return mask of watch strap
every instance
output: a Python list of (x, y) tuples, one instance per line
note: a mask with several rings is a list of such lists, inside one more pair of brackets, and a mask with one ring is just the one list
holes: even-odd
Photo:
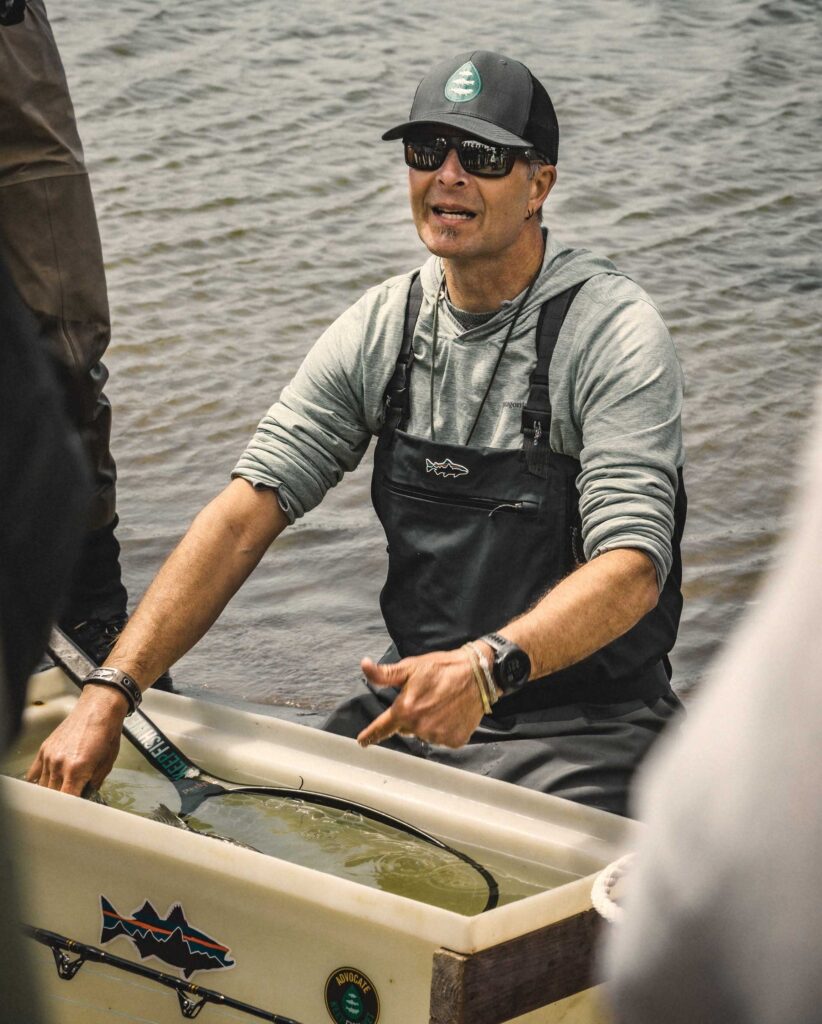
[(494, 650), (498, 652), (503, 648), (512, 645), (512, 642), (499, 634), (495, 633), (490, 633), (479, 638), (490, 645)]

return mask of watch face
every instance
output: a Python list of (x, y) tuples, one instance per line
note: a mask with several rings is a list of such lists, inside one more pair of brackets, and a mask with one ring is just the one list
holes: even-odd
[(500, 665), (501, 686), (504, 691), (521, 686), (528, 678), (530, 670), (530, 661), (525, 651), (518, 650), (508, 651), (502, 659)]

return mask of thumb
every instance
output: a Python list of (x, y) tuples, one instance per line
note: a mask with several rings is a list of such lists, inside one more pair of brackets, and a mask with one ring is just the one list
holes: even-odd
[(388, 686), (401, 687), (408, 681), (408, 667), (405, 661), (388, 664), (379, 664), (368, 658), (364, 658), (361, 662), (361, 668), (368, 681), (377, 686)]

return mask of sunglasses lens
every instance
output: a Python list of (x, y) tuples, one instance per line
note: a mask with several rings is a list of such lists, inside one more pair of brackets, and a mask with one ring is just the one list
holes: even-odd
[(408, 139), (404, 140), (405, 159), (408, 166), (414, 169), (424, 171), (432, 171), (438, 169), (445, 160), (448, 150), (448, 141), (442, 138), (433, 138), (425, 140), (414, 140)]
[(494, 177), (507, 175), (512, 168), (515, 158), (514, 152), (507, 147), (485, 143), (475, 139), (464, 139), (459, 142), (458, 151), (460, 162), (466, 171), (474, 175)]
[(457, 149), (460, 163), (466, 172), (481, 177), (501, 177), (510, 173), (517, 156), (517, 151), (504, 146), (490, 144), (474, 139), (449, 139), (442, 137), (404, 139), (405, 162), (409, 167), (422, 171), (432, 171), (438, 169), (444, 162), (451, 147)]

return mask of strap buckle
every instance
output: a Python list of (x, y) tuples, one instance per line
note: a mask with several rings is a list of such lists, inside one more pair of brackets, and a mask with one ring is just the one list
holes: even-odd
[(542, 437), (547, 437), (550, 420), (550, 413), (542, 410), (536, 410), (525, 407), (522, 413), (522, 433), (531, 440), (534, 445), (538, 445)]

